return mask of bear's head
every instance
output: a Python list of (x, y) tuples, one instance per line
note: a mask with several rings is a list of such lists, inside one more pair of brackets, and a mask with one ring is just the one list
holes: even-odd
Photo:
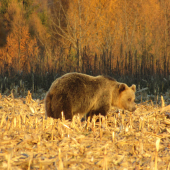
[(129, 87), (125, 84), (124, 83), (120, 83), (118, 86), (118, 98), (117, 105), (119, 108), (127, 110), (131, 112), (136, 110), (135, 103), (135, 99), (136, 85), (131, 85), (133, 86)]

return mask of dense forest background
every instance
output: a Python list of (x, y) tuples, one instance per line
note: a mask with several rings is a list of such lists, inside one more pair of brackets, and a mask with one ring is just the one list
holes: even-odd
[(48, 89), (52, 81), (57, 77), (65, 73), (74, 71), (86, 73), (91, 75), (106, 74), (115, 77), (120, 81), (124, 81), (129, 84), (133, 83), (140, 84), (144, 87), (149, 86), (153, 92), (156, 87), (161, 91), (169, 87), (170, 83), (170, 0), (144, 0), (140, 1), (132, 0), (43, 0), (0, 0), (0, 73), (1, 89), (5, 90), (6, 86), (10, 81), (18, 82), (21, 79), (29, 85), (35, 90), (40, 87)]

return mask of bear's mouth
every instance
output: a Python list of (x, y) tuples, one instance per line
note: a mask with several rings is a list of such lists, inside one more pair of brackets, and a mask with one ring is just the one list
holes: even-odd
[(136, 110), (136, 107), (134, 107), (130, 110), (128, 110), (132, 112)]

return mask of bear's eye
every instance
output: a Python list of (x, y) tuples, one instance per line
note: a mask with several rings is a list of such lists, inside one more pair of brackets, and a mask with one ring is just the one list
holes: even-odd
[(131, 98), (128, 98), (129, 103), (131, 100)]

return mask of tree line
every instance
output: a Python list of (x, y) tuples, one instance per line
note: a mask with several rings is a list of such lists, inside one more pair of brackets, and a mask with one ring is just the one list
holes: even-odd
[(95, 75), (100, 74), (108, 74), (115, 77), (131, 77), (135, 80), (147, 79), (148, 76), (155, 78), (166, 78), (169, 82), (170, 69), (170, 12), (170, 1), (166, 0), (145, 0), (141, 1), (131, 0), (97, 0), (93, 1), (89, 0), (84, 1), (80, 0), (0, 0), (0, 73), (1, 77), (13, 77), (17, 75), (21, 75), (25, 76), (31, 74), (45, 77), (48, 75), (54, 75), (74, 71)]

